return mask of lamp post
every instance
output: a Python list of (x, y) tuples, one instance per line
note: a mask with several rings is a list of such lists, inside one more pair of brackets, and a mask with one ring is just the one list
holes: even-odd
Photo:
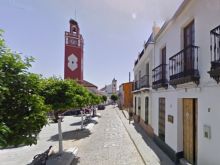
[(83, 128), (83, 110), (79, 111), (81, 112), (81, 131)]
[(63, 146), (62, 139), (63, 141), (62, 132), (61, 124), (62, 116), (58, 116), (58, 126), (59, 140), (59, 153), (61, 154), (63, 151)]

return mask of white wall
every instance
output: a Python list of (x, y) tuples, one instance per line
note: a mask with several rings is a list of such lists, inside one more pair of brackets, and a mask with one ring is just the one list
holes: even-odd
[[(166, 97), (166, 130), (165, 141), (174, 151), (179, 152), (183, 150), (182, 141), (182, 111), (181, 98), (198, 98), (198, 164), (202, 165), (213, 164), (211, 165), (219, 164), (220, 158), (218, 155), (220, 152), (220, 109), (219, 111), (220, 104), (219, 100), (220, 96), (220, 85), (217, 85), (215, 81), (211, 79), (207, 71), (210, 71), (210, 30), (211, 30), (220, 24), (220, 0), (213, 0), (209, 1), (205, 0), (192, 0), (180, 15), (171, 22), (168, 27), (158, 38), (155, 45), (154, 67), (158, 66), (160, 63), (159, 59), (161, 50), (166, 45), (166, 50), (167, 64), (169, 64), (169, 58), (182, 50), (183, 46), (182, 38), (183, 28), (194, 19), (195, 27), (195, 45), (199, 47), (199, 61), (200, 83), (198, 87), (195, 87), (187, 85), (175, 89), (171, 86), (166, 90), (152, 91), (152, 126), (157, 136), (158, 134), (158, 97)], [(211, 128), (211, 139), (204, 138), (203, 133), (203, 126), (208, 124)], [(168, 113), (169, 114), (174, 116), (174, 124), (168, 123), (167, 118)], [(207, 112), (209, 107), (212, 112)]]
[[(147, 49), (144, 50), (144, 53), (140, 60), (139, 58), (138, 64), (134, 67), (134, 76), (137, 75), (137, 80), (139, 80), (139, 71), (141, 71), (141, 77), (145, 75), (146, 75), (146, 64), (149, 63), (149, 82), (151, 85), (152, 81), (152, 58), (154, 53), (153, 50), (153, 44), (149, 44), (147, 48)], [(149, 125), (151, 121), (150, 113), (151, 115), (151, 101), (149, 92), (145, 92), (141, 91), (133, 95), (137, 97), (137, 108), (138, 106), (138, 97), (141, 98), (141, 115), (140, 115), (143, 120), (145, 120), (145, 97), (148, 96), (149, 96)], [(137, 109), (137, 115), (138, 113), (138, 107)], [(133, 98), (133, 103), (134, 101), (134, 96)], [(135, 107), (132, 109), (135, 110)], [(133, 105), (135, 105), (134, 103)]]
[[(209, 164), (218, 165), (220, 161), (219, 152), (220, 154), (220, 141), (219, 143), (220, 135), (220, 109), (219, 111), (220, 105), (219, 99), (220, 97), (220, 87), (219, 84), (216, 88), (215, 86), (210, 87), (206, 87), (202, 88), (202, 93), (199, 101), (198, 108), (198, 160), (199, 158), (198, 164), (204, 165)], [(211, 127), (211, 139), (204, 138), (204, 134), (203, 129), (204, 125), (207, 125)], [(208, 112), (208, 109), (210, 109), (210, 112)]]
[(134, 79), (136, 74), (137, 76), (137, 80), (139, 80), (139, 71), (141, 71), (141, 77), (145, 75), (146, 75), (146, 65), (147, 63), (151, 64), (149, 66), (150, 74), (149, 72), (150, 76), (150, 82), (152, 81), (151, 78), (152, 80), (152, 75), (151, 70), (152, 72), (152, 68), (151, 61), (150, 63), (153, 53), (153, 44), (149, 44), (147, 48), (147, 49), (144, 50), (144, 52), (143, 56), (139, 60), (137, 64), (134, 68)]

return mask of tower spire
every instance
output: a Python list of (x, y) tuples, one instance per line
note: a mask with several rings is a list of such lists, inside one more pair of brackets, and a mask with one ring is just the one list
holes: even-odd
[(77, 21), (76, 8), (75, 10), (75, 20)]

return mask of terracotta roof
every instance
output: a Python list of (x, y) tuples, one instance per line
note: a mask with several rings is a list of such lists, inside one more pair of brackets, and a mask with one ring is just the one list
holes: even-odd
[(85, 80), (81, 81), (83, 82), (78, 82), (81, 84), (85, 87), (92, 87), (99, 88), (97, 86)]

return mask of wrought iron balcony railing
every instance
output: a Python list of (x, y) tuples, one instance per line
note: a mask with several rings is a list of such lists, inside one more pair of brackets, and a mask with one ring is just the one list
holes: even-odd
[(218, 84), (220, 80), (220, 24), (219, 26), (210, 31), (210, 46), (211, 62), (211, 68), (209, 72), (208, 72), (212, 78), (216, 80)]
[(191, 45), (187, 47), (179, 52), (175, 55), (169, 58), (169, 59), (170, 79), (169, 84), (175, 86), (179, 84), (183, 84), (189, 82), (193, 82), (197, 84), (199, 84), (199, 80), (200, 76), (199, 77), (198, 62), (198, 48), (200, 47)]
[(149, 75), (145, 75), (141, 77), (140, 80), (135, 81), (134, 84), (134, 90), (140, 90), (142, 88), (148, 88), (150, 86), (149, 81)]
[(132, 90), (139, 90), (139, 81), (134, 81), (134, 87), (133, 85), (134, 89)]
[(161, 64), (152, 70), (153, 74), (153, 79), (152, 88), (155, 89), (163, 87), (166, 88), (168, 87), (167, 72), (167, 64)]
[(149, 75), (145, 75), (141, 77), (140, 80), (140, 88), (148, 88), (150, 86), (149, 83)]

